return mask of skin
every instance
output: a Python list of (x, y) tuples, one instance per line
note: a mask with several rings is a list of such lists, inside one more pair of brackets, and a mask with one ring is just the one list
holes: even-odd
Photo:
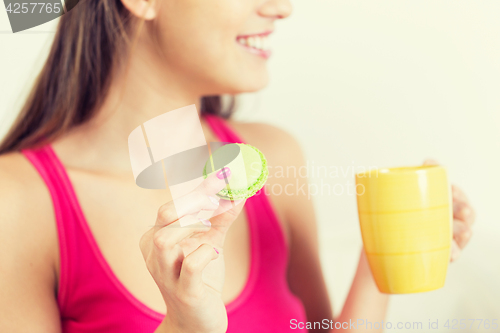
[[(266, 60), (248, 52), (236, 43), (236, 36), (272, 30), (276, 21), (291, 14), (291, 6), (287, 0), (220, 0), (216, 4), (200, 0), (167, 0), (153, 4), (140, 0), (121, 0), (134, 15), (146, 19), (127, 64), (116, 68), (108, 95), (96, 118), (85, 125), (74, 129), (53, 143), (53, 147), (67, 169), (90, 227), (102, 252), (118, 279), (141, 301), (154, 310), (168, 314), (156, 332), (223, 332), (225, 324), (223, 306), (239, 295), (245, 284), (249, 266), (249, 237), (246, 216), (239, 213), (244, 203), (212, 220), (212, 226), (197, 234), (179, 235), (167, 227), (179, 222), (169, 214), (169, 193), (140, 189), (132, 182), (127, 143), (128, 134), (139, 124), (165, 112), (194, 103), (199, 107), (200, 96), (223, 93), (234, 94), (259, 90), (267, 84)], [(0, 221), (0, 332), (61, 332), (56, 298), (59, 269), (57, 234), (50, 195), (36, 171), (19, 152), (0, 156), (0, 210), (2, 214)], [(276, 209), (290, 255), (288, 282), (292, 291), (302, 299), (310, 322), (334, 317), (319, 259), (317, 227), (312, 203), (302, 194), (291, 196), (269, 196)], [(305, 162), (300, 146), (288, 133), (269, 125), (229, 121), (230, 126), (248, 143), (258, 147), (266, 156), (271, 167), (304, 166)], [(362, 250), (358, 266), (347, 300), (337, 321), (347, 321), (351, 318), (364, 318), (373, 322), (384, 320), (389, 297), (376, 288)], [(470, 238), (474, 212), (462, 190), (453, 187), (454, 213), (454, 262)], [(190, 264), (185, 270), (172, 275), (176, 254), (182, 258), (179, 248), (185, 251)], [(186, 211), (199, 209), (208, 203), (187, 198), (185, 206)], [(296, 178), (273, 178), (267, 184), (296, 185)], [(206, 268), (217, 272), (210, 281), (201, 281), (199, 273)], [(201, 122), (207, 142), (217, 140), (205, 122)], [(173, 282), (183, 287), (178, 295), (172, 292)], [(204, 192), (205, 198), (217, 191), (215, 185)], [(211, 284), (215, 292), (208, 293), (207, 284)], [(299, 187), (308, 180), (299, 177)], [(222, 236), (213, 231), (222, 226)], [(189, 241), (179, 242), (185, 235)], [(162, 260), (167, 254), (171, 260)]]

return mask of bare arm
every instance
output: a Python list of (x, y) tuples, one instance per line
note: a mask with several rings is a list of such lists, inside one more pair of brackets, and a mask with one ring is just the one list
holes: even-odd
[[(349, 328), (340, 330), (343, 332), (357, 331), (361, 330), (364, 332), (383, 332), (383, 329), (371, 329), (367, 322), (378, 323), (382, 322), (385, 318), (389, 300), (389, 295), (381, 293), (378, 289), (373, 278), (363, 249), (362, 248), (356, 273), (345, 303), (341, 313), (336, 319), (339, 323), (350, 322), (357, 322), (354, 331)], [(343, 327), (348, 327), (345, 323)]]
[(22, 156), (18, 155), (0, 156), (0, 215), (0, 332), (61, 333), (59, 314), (55, 292), (54, 255), (54, 247), (57, 243), (54, 219), (49, 195), (43, 184)]

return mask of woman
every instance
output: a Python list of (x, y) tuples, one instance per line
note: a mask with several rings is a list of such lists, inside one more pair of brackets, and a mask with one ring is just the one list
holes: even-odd
[[(242, 214), (243, 203), (211, 220), (212, 226), (200, 223), (197, 234), (186, 234), (184, 229), (175, 227), (181, 215), (202, 209), (216, 209), (217, 205), (209, 200), (223, 185), (223, 180), (213, 177), (206, 180), (203, 187), (183, 197), (183, 203), (175, 213), (164, 192), (139, 189), (132, 180), (127, 145), (127, 134), (145, 121), (176, 108), (196, 103), (207, 141), (244, 141), (262, 150), (271, 166), (301, 167), (304, 162), (299, 146), (287, 133), (270, 126), (225, 120), (219, 95), (256, 91), (267, 84), (266, 60), (270, 55), (265, 38), (273, 31), (275, 22), (291, 15), (289, 0), (220, 0), (216, 2), (197, 0), (166, 0), (153, 3), (146, 0), (82, 0), (75, 8), (61, 18), (49, 57), (19, 117), (0, 147), (0, 212), (0, 264), (2, 275), (0, 282), (0, 332), (226, 332), (264, 332), (305, 331), (302, 327), (294, 329), (292, 322), (334, 320), (319, 260), (315, 218), (311, 202), (299, 191), (293, 196), (258, 195), (247, 200)], [(389, 296), (377, 291), (362, 250), (358, 266), (345, 306), (336, 321), (363, 318), (374, 322), (384, 320)], [(474, 214), (462, 192), (455, 188), (454, 258), (468, 241)], [(272, 177), (268, 184), (303, 186), (307, 180)], [(206, 266), (212, 269), (210, 286), (200, 277)]]

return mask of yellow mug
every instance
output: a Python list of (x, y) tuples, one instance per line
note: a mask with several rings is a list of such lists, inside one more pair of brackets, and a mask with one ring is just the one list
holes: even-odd
[(390, 294), (402, 294), (424, 292), (438, 289), (444, 286), (451, 251), (453, 215), (451, 193), (446, 168), (436, 165), (372, 169), (356, 174), (356, 188), (359, 220), (365, 252), (375, 281), (380, 292)]

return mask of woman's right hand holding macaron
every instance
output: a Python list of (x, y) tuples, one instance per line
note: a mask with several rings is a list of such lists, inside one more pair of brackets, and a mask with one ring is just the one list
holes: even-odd
[[(209, 176), (193, 191), (160, 207), (155, 226), (143, 235), (140, 242), (140, 247), (148, 268), (159, 288), (167, 307), (167, 313), (157, 332), (221, 333), (227, 331), (227, 313), (221, 297), (225, 271), (223, 252), (224, 241), (228, 228), (241, 212), (245, 200), (232, 201), (219, 199), (216, 194), (226, 186), (226, 178), (230, 178), (230, 172), (219, 172)], [(198, 212), (203, 211), (213, 211), (211, 221), (197, 219)]]

